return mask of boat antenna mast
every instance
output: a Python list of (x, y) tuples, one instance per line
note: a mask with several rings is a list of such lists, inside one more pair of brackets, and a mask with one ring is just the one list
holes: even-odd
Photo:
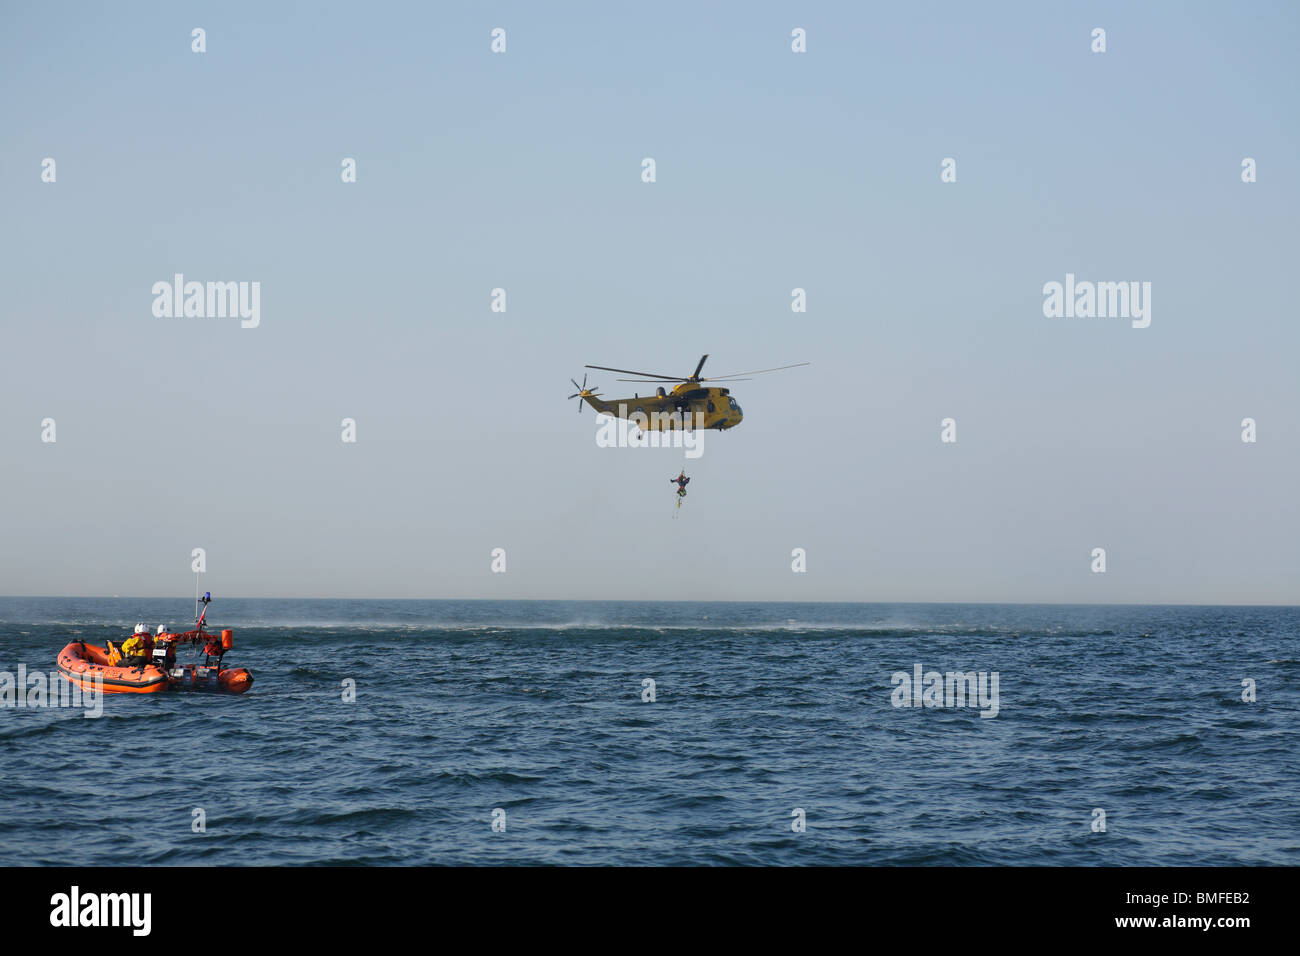
[[(204, 592), (202, 599), (196, 599), (196, 627), (194, 631), (194, 650), (191, 661), (196, 663), (199, 652), (199, 648), (204, 642), (203, 628), (206, 620), (206, 614), (211, 598), (210, 592)], [(202, 604), (202, 612), (198, 611), (198, 604)]]

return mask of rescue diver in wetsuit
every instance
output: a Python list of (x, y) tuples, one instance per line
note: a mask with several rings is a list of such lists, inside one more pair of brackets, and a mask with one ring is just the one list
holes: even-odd
[(685, 476), (683, 470), (677, 478), (670, 479), (670, 481), (675, 483), (678, 485), (678, 489), (677, 493), (679, 497), (685, 497), (687, 492), (685, 486), (691, 479)]

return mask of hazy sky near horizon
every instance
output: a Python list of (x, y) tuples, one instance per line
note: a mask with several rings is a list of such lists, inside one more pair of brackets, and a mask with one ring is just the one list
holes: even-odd
[[(1300, 340), (1296, 311), (1300, 12), (1294, 4), (437, 4), (6, 4), (0, 5), (0, 277), (0, 595), (190, 595), (192, 548), (207, 549), (206, 589), (229, 596), (1300, 603)], [(594, 415), (564, 401), (587, 363), (687, 375), (704, 352), (709, 375), (809, 361), (813, 365), (733, 384), (746, 418), (734, 431), (706, 435), (685, 506), (671, 517), (681, 450), (597, 448)], [(152, 286), (178, 273), (190, 280), (260, 282), (260, 326), (245, 330), (235, 318), (156, 318)], [(1079, 280), (1151, 282), (1151, 324), (1043, 316), (1044, 283)], [(636, 390), (591, 372), (607, 399)], [(792, 548), (806, 548), (808, 573), (791, 573)], [(1241, 182), (1242, 158), (1257, 161), (1258, 183)], [(357, 183), (340, 182), (344, 157), (357, 160)], [(492, 28), (506, 29), (506, 53), (490, 52)], [(1107, 52), (1091, 53), (1093, 27), (1107, 30)], [(939, 441), (945, 417), (957, 420), (957, 443)], [(793, 28), (807, 30), (807, 53), (790, 51)], [(807, 290), (807, 313), (790, 311), (793, 288)], [(341, 442), (341, 419), (356, 419), (357, 442)], [(206, 53), (191, 53), (192, 28), (206, 29)], [(939, 181), (944, 158), (957, 160), (957, 182)], [(1240, 440), (1244, 417), (1257, 421), (1258, 442)], [(657, 182), (641, 182), (642, 158), (655, 159)], [(506, 549), (507, 573), (489, 570), (496, 547)], [(1091, 572), (1096, 547), (1106, 548), (1107, 573)], [(507, 291), (506, 313), (489, 309), (496, 287)], [(44, 158), (56, 160), (57, 182), (41, 182)], [(57, 442), (42, 442), (43, 419), (55, 419)]]

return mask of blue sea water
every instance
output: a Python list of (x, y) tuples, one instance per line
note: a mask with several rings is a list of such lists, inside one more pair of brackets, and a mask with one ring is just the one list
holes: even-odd
[[(248, 695), (110, 695), (98, 720), (71, 709), (0, 708), (0, 864), (508, 864), (1195, 865), (1300, 863), (1300, 608), (1234, 607), (246, 600), (213, 603), (210, 622), (236, 633), (229, 664), (251, 668), (256, 682)], [(193, 619), (187, 600), (0, 598), (0, 669), (51, 672), (65, 643), (123, 637), (137, 621), (181, 629)], [(998, 714), (986, 719), (978, 707), (899, 707), (892, 675), (922, 670), (998, 673)], [(1255, 681), (1257, 701), (1242, 701), (1244, 679)], [(193, 832), (194, 809), (203, 808), (207, 832)], [(1106, 832), (1093, 832), (1094, 809), (1105, 810)], [(645, 679), (655, 681), (655, 701), (642, 700)], [(795, 809), (804, 810), (806, 831), (794, 833)], [(493, 830), (494, 810), (505, 811), (505, 832)], [(355, 681), (356, 700), (344, 702), (344, 681)]]

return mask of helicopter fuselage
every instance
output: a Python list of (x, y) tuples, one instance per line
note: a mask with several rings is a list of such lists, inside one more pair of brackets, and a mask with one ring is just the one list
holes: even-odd
[(632, 397), (606, 401), (596, 397), (588, 390), (581, 391), (579, 396), (599, 413), (634, 421), (642, 431), (709, 429), (723, 430), (735, 427), (743, 418), (743, 411), (727, 388), (705, 386), (698, 383), (685, 382), (677, 385), (670, 392), (660, 387), (654, 395)]

